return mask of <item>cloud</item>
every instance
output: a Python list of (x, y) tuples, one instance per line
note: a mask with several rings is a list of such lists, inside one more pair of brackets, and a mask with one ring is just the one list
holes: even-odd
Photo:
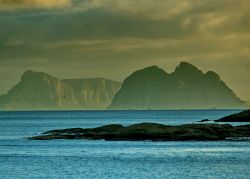
[(61, 4), (72, 4), (65, 10), (56, 9), (52, 11), (44, 9), (38, 11), (40, 13), (28, 12), (13, 12), (6, 14), (0, 12), (0, 21), (1, 25), (0, 38), (0, 45), (6, 43), (18, 44), (27, 42), (30, 43), (41, 43), (44, 41), (48, 43), (58, 43), (72, 41), (94, 40), (97, 41), (105, 39), (122, 39), (126, 38), (133, 39), (152, 39), (159, 40), (170, 39), (172, 40), (199, 39), (204, 37), (214, 39), (224, 38), (235, 36), (241, 36), (242, 33), (249, 34), (249, 15), (248, 11), (250, 2), (245, 0), (206, 0), (202, 1), (196, 0), (99, 0), (46, 0), (0, 0), (0, 4), (29, 7), (52, 7)]
[(167, 0), (169, 1), (161, 0), (108, 0), (88, 0), (83, 3), (81, 7), (85, 9), (105, 9), (114, 13), (119, 14), (125, 16), (140, 16), (157, 20), (167, 19), (185, 12), (191, 9), (192, 5), (190, 1), (184, 0)]
[(18, 8), (18, 9), (22, 8), (26, 9), (27, 8), (49, 8), (60, 7), (64, 7), (70, 4), (70, 0), (0, 0), (0, 9), (7, 10), (12, 10)]

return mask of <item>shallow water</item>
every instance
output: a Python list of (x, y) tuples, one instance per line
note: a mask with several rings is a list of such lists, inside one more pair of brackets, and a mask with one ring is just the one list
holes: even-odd
[(44, 112), (0, 112), (0, 178), (99, 178), (202, 178), (250, 178), (250, 142), (230, 142), (226, 141), (220, 142), (151, 142), (97, 141), (75, 140), (30, 141), (24, 138), (35, 135), (48, 130), (55, 129), (77, 127), (94, 127), (109, 124), (119, 124), (128, 125), (143, 122), (155, 122), (173, 125), (188, 123), (192, 123), (205, 118), (212, 119), (216, 119), (226, 115), (238, 112), (237, 110), (212, 110), (208, 111), (84, 111), (70, 111), (60, 112), (56, 111)]

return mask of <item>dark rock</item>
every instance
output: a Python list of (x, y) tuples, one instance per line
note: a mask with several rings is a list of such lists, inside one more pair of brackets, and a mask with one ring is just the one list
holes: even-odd
[(224, 117), (220, 119), (215, 121), (216, 122), (250, 122), (250, 110), (246, 110), (244, 111), (243, 111), (239, 113)]
[(209, 122), (211, 120), (207, 119), (204, 119), (199, 121), (197, 122)]
[(219, 124), (190, 124), (175, 126), (169, 126), (160, 124), (152, 123), (142, 123), (125, 127), (121, 125), (109, 125), (91, 129), (83, 129), (79, 128), (73, 129), (55, 130), (46, 132), (42, 135), (28, 138), (34, 140), (41, 140), (64, 139), (76, 139), (99, 140), (122, 140), (139, 141), (143, 140), (162, 141), (183, 141), (194, 140), (203, 141), (220, 140), (224, 140), (228, 138), (239, 138), (250, 137), (250, 125), (234, 127), (230, 125), (226, 124), (221, 125)]

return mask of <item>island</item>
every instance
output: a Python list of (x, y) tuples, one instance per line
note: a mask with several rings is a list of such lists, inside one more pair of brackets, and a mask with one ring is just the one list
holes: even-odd
[(129, 109), (138, 110), (169, 110), (190, 109), (188, 110), (197, 109), (245, 109), (248, 107), (245, 101), (242, 101), (236, 94), (223, 80), (216, 72), (212, 71), (204, 72), (192, 64), (185, 62), (180, 62), (173, 72), (169, 73), (157, 66), (151, 66), (135, 71), (124, 80), (119, 90), (115, 94), (110, 105), (106, 108), (113, 110), (125, 110)]
[(250, 139), (250, 125), (237, 126), (233, 127), (232, 125), (226, 124), (188, 124), (176, 126), (170, 126), (161, 124), (153, 123), (141, 123), (128, 126), (125, 126), (117, 124), (108, 125), (95, 128), (75, 128), (49, 131), (42, 134), (41, 135), (28, 138), (28, 139), (33, 140), (41, 140), (64, 139), (75, 139), (96, 140), (119, 141), (148, 141), (146, 140), (155, 141), (207, 141), (230, 140), (246, 140)]
[(163, 69), (155, 65), (134, 71), (132, 74), (127, 76), (123, 82), (118, 82), (100, 77), (98, 78), (60, 79), (47, 73), (30, 70), (23, 73), (19, 82), (9, 90), (6, 94), (0, 95), (0, 110), (6, 111), (21, 110), (36, 110), (40, 111), (49, 110), (102, 110), (106, 109), (111, 110), (157, 110), (202, 109), (246, 109), (248, 106), (245, 101), (241, 100), (236, 94), (223, 80), (216, 72), (212, 71), (204, 72), (197, 67), (187, 62), (180, 62), (173, 72), (169, 73)]

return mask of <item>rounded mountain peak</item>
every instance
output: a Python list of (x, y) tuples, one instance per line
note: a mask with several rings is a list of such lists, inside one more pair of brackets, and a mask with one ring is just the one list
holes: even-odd
[(141, 70), (161, 70), (161, 68), (157, 67), (159, 66), (153, 65), (148, 67), (147, 67)]
[(28, 80), (40, 79), (45, 77), (46, 78), (56, 79), (56, 78), (51, 76), (48, 74), (41, 72), (37, 72), (32, 70), (28, 70), (26, 71), (25, 71), (21, 78), (21, 81)]
[(218, 74), (213, 71), (208, 71), (206, 74), (206, 76), (212, 79), (221, 80), (220, 76)]
[(137, 74), (148, 76), (148, 75), (150, 76), (158, 74), (159, 75), (167, 75), (169, 74), (162, 69), (155, 65), (151, 66), (150, 66), (143, 69), (137, 71), (132, 74), (135, 75), (139, 75)]
[(180, 66), (177, 66), (174, 73), (180, 74), (179, 73), (188, 75), (189, 74), (195, 74), (193, 73), (198, 74), (202, 74), (204, 73), (195, 66), (190, 63), (186, 62), (182, 62), (178, 65)]

